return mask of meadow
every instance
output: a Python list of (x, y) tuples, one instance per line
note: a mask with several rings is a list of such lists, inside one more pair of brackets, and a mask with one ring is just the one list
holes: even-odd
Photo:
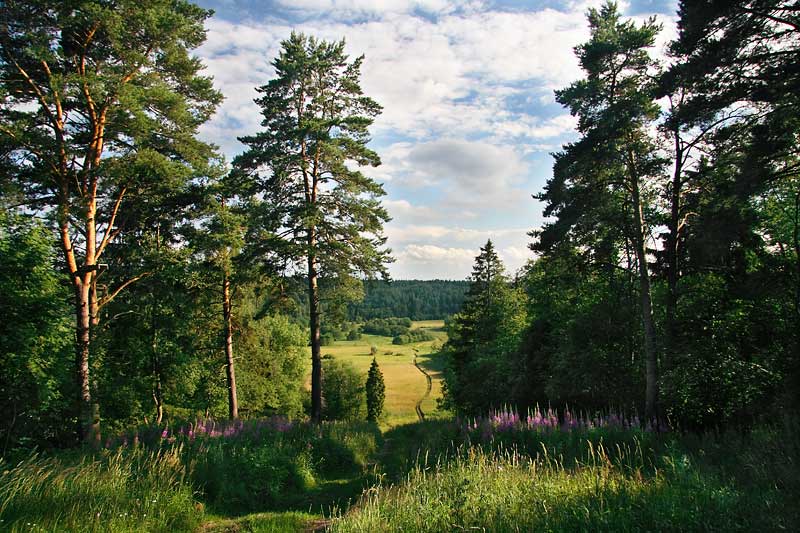
[[(446, 338), (441, 321), (416, 322), (414, 326), (431, 331), (436, 340), (396, 346), (389, 337), (365, 335), (359, 341), (338, 341), (322, 352), (350, 363), (366, 376), (373, 345), (386, 382), (386, 412), (380, 423), (292, 421), (281, 417), (240, 421), (191, 420), (156, 426), (142, 426), (106, 439), (103, 450), (72, 450), (47, 456), (35, 453), (14, 463), (0, 463), (0, 530), (14, 532), (178, 531), (207, 533), (328, 531), (345, 532), (533, 531), (783, 531), (800, 522), (800, 424), (791, 418), (745, 432), (679, 434), (665, 425), (617, 412), (583, 413), (537, 409), (525, 414), (506, 409), (463, 420), (435, 408), (441, 393), (443, 357), (436, 352)], [(431, 375), (431, 391), (424, 373)]]
[[(444, 416), (437, 409), (436, 401), (441, 397), (441, 382), (444, 361), (438, 354), (438, 350), (447, 339), (443, 320), (412, 321), (412, 328), (422, 329), (432, 334), (436, 340), (402, 345), (393, 345), (391, 337), (363, 334), (361, 339), (354, 341), (337, 341), (332, 345), (322, 346), (322, 353), (351, 364), (366, 377), (372, 358), (371, 349), (373, 345), (378, 349), (375, 357), (383, 373), (386, 389), (384, 416), (381, 421), (381, 427), (385, 429), (401, 424), (418, 421), (416, 406), (421, 402), (420, 406), (426, 418)], [(420, 367), (431, 376), (432, 388), (428, 395), (427, 391), (427, 378), (414, 364), (415, 357)], [(307, 381), (310, 387), (310, 376)]]
[(268, 532), (329, 530), (342, 532), (423, 531), (775, 531), (792, 530), (800, 518), (800, 424), (792, 418), (750, 431), (683, 435), (613, 413), (591, 417), (545, 411), (524, 416), (507, 410), (474, 420), (438, 419), (398, 426), (381, 433), (375, 425), (353, 422), (316, 425), (277, 418), (223, 423), (202, 420), (175, 428), (138, 428), (100, 451), (82, 454), (74, 451), (51, 457), (33, 455), (15, 465), (2, 464), (0, 470), (0, 530), (13, 532), (100, 531)]

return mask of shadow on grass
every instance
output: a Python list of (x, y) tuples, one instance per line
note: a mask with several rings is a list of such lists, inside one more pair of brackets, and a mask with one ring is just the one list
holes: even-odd
[(202, 489), (202, 498), (212, 514), (224, 518), (235, 519), (258, 513), (277, 511), (286, 512), (303, 512), (326, 516), (335, 511), (345, 511), (375, 479), (371, 467), (378, 447), (382, 441), (375, 425), (357, 424), (357, 431), (342, 423), (332, 423), (323, 426), (324, 435), (316, 435), (303, 446), (278, 449), (263, 445), (224, 450), (224, 455), (212, 458), (194, 468), (197, 487)]

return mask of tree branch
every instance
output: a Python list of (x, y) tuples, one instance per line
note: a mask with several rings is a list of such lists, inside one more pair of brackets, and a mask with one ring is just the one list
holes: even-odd
[(124, 196), (127, 190), (127, 186), (123, 186), (116, 200), (107, 226), (102, 240), (100, 246), (99, 246), (95, 255), (95, 261), (97, 261), (112, 238), (119, 234), (119, 230), (114, 231), (113, 228), (118, 211)]
[(99, 310), (104, 306), (112, 301), (120, 292), (133, 283), (139, 280), (152, 274), (152, 272), (145, 272), (128, 280), (115, 289), (111, 294), (107, 295), (98, 301), (97, 308)]

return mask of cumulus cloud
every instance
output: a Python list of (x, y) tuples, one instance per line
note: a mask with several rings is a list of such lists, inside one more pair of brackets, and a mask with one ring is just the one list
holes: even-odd
[(473, 213), (492, 209), (502, 205), (512, 207), (528, 199), (528, 193), (521, 187), (529, 169), (518, 150), (511, 146), (498, 146), (486, 142), (455, 139), (441, 139), (417, 144), (401, 143), (388, 148), (384, 157), (384, 168), (379, 171), (378, 175), (390, 181), (393, 185), (413, 190), (422, 188), (435, 189), (440, 193), (439, 205), (441, 211), (460, 217), (460, 212)]
[(452, 247), (443, 247), (432, 245), (409, 245), (394, 254), (397, 259), (396, 268), (393, 264), (392, 273), (393, 277), (400, 279), (406, 278), (429, 278), (452, 279), (465, 279), (469, 274), (474, 258), (477, 254), (477, 250)]
[[(605, 0), (568, 0), (558, 8), (501, 8), (495, 2), (443, 0), (275, 0), (278, 8), (260, 19), (209, 19), (207, 41), (197, 52), (226, 98), (213, 120), (201, 128), (202, 137), (219, 145), (230, 160), (244, 148), (236, 139), (260, 130), (261, 115), (253, 100), (257, 95), (255, 88), (268, 82), (275, 74), (271, 62), (280, 50), (280, 42), (296, 30), (328, 40), (346, 39), (350, 56), (366, 55), (361, 82), (366, 94), (376, 99), (385, 109), (372, 128), (376, 146), (384, 164), (368, 173), (387, 186), (390, 195), (384, 203), (393, 219), (386, 230), (398, 260), (392, 267), (395, 277), (462, 277), (470, 271), (472, 260), (487, 238), (492, 238), (511, 271), (522, 265), (529, 257), (523, 220), (501, 227), (497, 215), (533, 210), (530, 196), (542, 182), (541, 158), (574, 137), (575, 120), (554, 102), (553, 91), (582, 76), (572, 48), (590, 36), (584, 14), (589, 7), (599, 7)], [(657, 44), (661, 48), (675, 33), (675, 17), (659, 17), (666, 27)], [(635, 16), (639, 22), (646, 18), (646, 9)]]

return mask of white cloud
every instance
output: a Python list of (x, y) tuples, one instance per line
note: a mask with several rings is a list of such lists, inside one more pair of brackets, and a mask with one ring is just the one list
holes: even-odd
[[(385, 228), (389, 244), (393, 249), (397, 262), (390, 267), (393, 275), (397, 278), (409, 277), (409, 272), (422, 272), (435, 267), (440, 268), (439, 272), (449, 272), (448, 277), (441, 274), (437, 276), (461, 279), (469, 274), (480, 247), (484, 246), (487, 240), (491, 239), (510, 274), (517, 270), (533, 257), (527, 246), (530, 240), (527, 234), (529, 228), (479, 229), (437, 225), (415, 225), (397, 226), (391, 223)], [(437, 277), (436, 270), (431, 270), (433, 277)]]
[(359, 14), (373, 14), (404, 13), (412, 12), (416, 9), (429, 13), (439, 13), (453, 10), (457, 4), (444, 0), (312, 0), (278, 0), (278, 4), (295, 11), (308, 12), (314, 14), (324, 14), (335, 17), (344, 18)]
[(394, 254), (398, 261), (392, 269), (393, 277), (400, 279), (418, 277), (423, 278), (464, 279), (469, 275), (474, 258), (477, 254), (477, 250), (452, 247), (443, 247), (432, 245), (409, 245)]
[[(244, 148), (235, 138), (259, 131), (261, 116), (253, 100), (257, 95), (255, 88), (268, 82), (275, 75), (271, 62), (280, 50), (280, 42), (296, 30), (328, 40), (346, 39), (350, 56), (366, 55), (361, 77), (364, 91), (385, 107), (372, 129), (384, 165), (368, 172), (393, 194), (383, 203), (394, 220), (387, 225), (387, 235), (398, 259), (391, 268), (396, 277), (462, 277), (469, 273), (474, 256), (489, 237), (512, 272), (529, 258), (527, 228), (486, 229), (498, 226), (493, 217), (499, 212), (532, 211), (532, 183), (542, 176), (532, 176), (531, 152), (551, 152), (574, 135), (575, 120), (563, 110), (558, 115), (552, 91), (582, 77), (572, 48), (589, 37), (585, 10), (602, 5), (604, 0), (569, 0), (561, 11), (552, 9), (503, 11), (491, 9), (478, 0), (466, 3), (453, 0), (279, 0), (279, 4), (305, 18), (302, 24), (272, 18), (262, 22), (233, 22), (212, 18), (208, 23), (208, 40), (197, 52), (226, 98), (214, 119), (201, 128), (201, 136), (219, 145), (230, 159)], [(659, 17), (666, 27), (658, 43), (660, 47), (675, 34), (675, 18)]]
[(477, 212), (490, 210), (502, 205), (510, 208), (529, 198), (529, 192), (522, 188), (529, 167), (514, 147), (496, 145), (484, 142), (455, 139), (441, 139), (434, 141), (418, 143), (397, 143), (384, 151), (383, 166), (373, 175), (396, 186), (412, 190), (422, 188), (441, 191), (440, 204), (435, 209), (455, 217), (472, 216)]
[[(504, 139), (527, 136), (539, 139), (566, 131), (561, 124), (539, 123), (522, 113), (508, 111), (505, 99), (521, 94), (536, 93), (534, 100), (577, 77), (580, 73), (571, 48), (588, 35), (584, 16), (548, 9), (537, 12), (510, 13), (472, 10), (454, 12), (447, 1), (374, 3), (366, 0), (305, 0), (300, 7), (329, 12), (341, 7), (353, 10), (371, 9), (382, 16), (353, 25), (330, 19), (313, 20), (299, 28), (287, 23), (237, 23), (216, 19), (209, 20), (207, 42), (197, 51), (227, 98), (213, 124), (204, 128), (206, 136), (223, 145), (230, 154), (240, 148), (234, 138), (257, 130), (260, 120), (257, 108), (252, 101), (256, 95), (254, 88), (267, 82), (275, 73), (269, 62), (278, 54), (280, 41), (296, 29), (327, 39), (347, 38), (348, 48), (353, 55), (365, 54), (362, 81), (365, 92), (384, 106), (384, 112), (375, 123), (376, 132), (401, 133), (417, 139), (430, 139), (443, 136), (462, 137), (478, 133)], [(416, 8), (439, 12), (437, 21), (415, 16), (410, 11)]]

